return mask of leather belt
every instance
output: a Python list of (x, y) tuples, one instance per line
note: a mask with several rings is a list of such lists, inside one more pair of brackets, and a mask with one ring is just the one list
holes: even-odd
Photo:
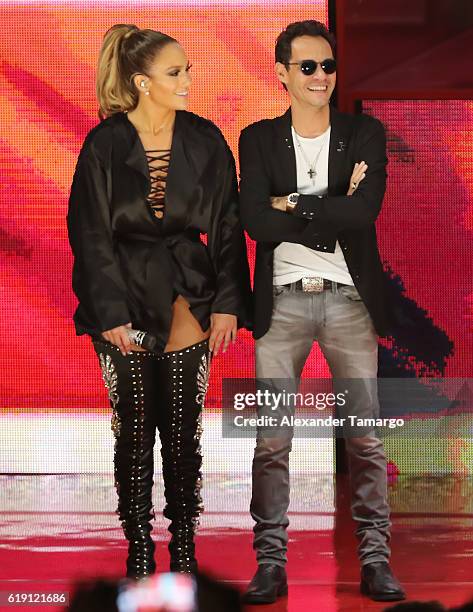
[(321, 293), (326, 290), (330, 290), (339, 286), (345, 286), (345, 284), (339, 283), (326, 279), (322, 277), (303, 277), (303, 278), (293, 283), (290, 283), (284, 286), (294, 286), (296, 290), (311, 293)]

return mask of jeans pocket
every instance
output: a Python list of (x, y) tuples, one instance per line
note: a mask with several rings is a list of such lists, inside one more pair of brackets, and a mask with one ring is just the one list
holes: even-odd
[(344, 286), (338, 287), (338, 293), (345, 297), (346, 298), (351, 301), (362, 301), (362, 299), (358, 291), (355, 286), (350, 286), (346, 285)]
[(288, 292), (290, 288), (288, 286), (284, 285), (273, 285), (273, 297), (277, 297), (281, 295), (286, 292)]

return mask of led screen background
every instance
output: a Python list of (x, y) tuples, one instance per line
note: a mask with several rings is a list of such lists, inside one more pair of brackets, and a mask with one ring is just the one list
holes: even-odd
[[(388, 188), (377, 226), (381, 255), (386, 268), (391, 270), (403, 298), (403, 306), (415, 322), (403, 339), (383, 342), (397, 361), (397, 376), (418, 374), (466, 379), (468, 412), (465, 419), (453, 414), (448, 417), (448, 436), (442, 429), (442, 419), (424, 421), (429, 415), (424, 415), (407, 423), (400, 438), (385, 440), (386, 451), (395, 472), (424, 474), (473, 473), (473, 431), (471, 417), (472, 402), (473, 344), (473, 102), (468, 100), (370, 100), (362, 102), (363, 111), (380, 119), (386, 127), (388, 156)], [(429, 426), (434, 434), (427, 439), (419, 431)]]
[[(75, 304), (70, 285), (72, 260), (66, 236), (65, 219), (68, 193), (80, 146), (86, 134), (98, 121), (95, 94), (95, 68), (104, 32), (115, 23), (130, 23), (163, 31), (179, 40), (185, 49), (192, 64), (193, 81), (189, 109), (214, 121), (221, 128), (236, 156), (239, 131), (253, 121), (283, 113), (287, 105), (286, 96), (275, 80), (273, 69), (274, 42), (278, 33), (291, 21), (308, 18), (327, 21), (327, 7), (325, 1), (301, 3), (271, 2), (217, 4), (180, 2), (166, 3), (154, 2), (51, 4), (42, 3), (2, 5), (5, 36), (0, 44), (1, 61), (0, 110), (2, 128), (0, 145), (1, 167), (0, 242), (2, 253), (1, 281), (4, 307), (1, 313), (0, 341), (2, 345), (1, 390), (0, 405), (3, 410), (108, 410), (95, 356), (87, 338), (76, 338), (71, 319)], [(252, 343), (249, 334), (242, 334), (237, 346), (223, 358), (215, 360), (208, 404), (216, 406), (221, 376), (250, 376), (253, 370)]]
[[(388, 186), (382, 210), (377, 223), (381, 256), (385, 264), (400, 278), (406, 295), (423, 314), (419, 313), (419, 323), (429, 320), (438, 336), (424, 337), (421, 324), (413, 333), (407, 362), (419, 373), (421, 366), (418, 356), (422, 350), (432, 358), (437, 355), (436, 371), (444, 377), (472, 377), (473, 370), (473, 102), (468, 100), (372, 100), (363, 102), (363, 111), (380, 119), (386, 127), (388, 156)], [(440, 331), (452, 342), (451, 350), (440, 339)]]
[[(243, 127), (257, 119), (279, 115), (287, 108), (287, 96), (275, 79), (273, 52), (276, 35), (290, 22), (311, 17), (327, 23), (327, 2), (265, 2), (167, 2), (0, 3), (4, 35), (0, 43), (0, 172), (0, 231), (2, 308), (0, 312), (0, 409), (4, 414), (59, 413), (107, 414), (109, 410), (96, 358), (87, 338), (76, 338), (71, 318), (76, 303), (70, 285), (72, 260), (67, 239), (65, 221), (68, 193), (79, 149), (87, 132), (98, 122), (95, 95), (95, 67), (104, 32), (115, 23), (131, 23), (164, 31), (181, 41), (194, 68), (189, 110), (212, 119), (223, 131), (236, 157), (238, 134)], [(383, 260), (399, 278), (411, 303), (438, 332), (453, 343), (453, 351), (446, 348), (437, 373), (448, 376), (469, 376), (473, 370), (472, 333), (473, 285), (471, 243), (473, 224), (472, 189), (472, 102), (463, 101), (365, 101), (363, 109), (384, 121), (388, 132), (389, 166), (388, 191), (378, 227)], [(218, 408), (222, 376), (244, 377), (253, 375), (253, 341), (248, 333), (242, 333), (235, 348), (214, 362), (207, 407)], [(383, 346), (407, 368), (422, 371), (424, 361), (416, 349), (429, 343), (421, 331), (406, 348), (388, 340)], [(303, 373), (310, 377), (328, 376), (328, 370), (316, 347)], [(253, 265), (254, 247), (249, 241), (249, 256)], [(438, 451), (439, 463), (447, 459), (443, 451)], [(390, 457), (399, 464), (396, 448)]]

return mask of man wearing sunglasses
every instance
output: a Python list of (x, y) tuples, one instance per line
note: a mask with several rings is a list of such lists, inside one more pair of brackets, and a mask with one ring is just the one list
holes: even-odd
[[(291, 106), (283, 116), (254, 123), (242, 131), (239, 144), (241, 176), (240, 197), (243, 224), (251, 238), (257, 242), (254, 288), (255, 301), (256, 377), (260, 384), (270, 380), (273, 392), (285, 383), (296, 386), (313, 345), (317, 341), (334, 378), (362, 381), (350, 401), (350, 414), (377, 417), (378, 407), (376, 388), (378, 335), (386, 335), (390, 327), (390, 310), (385, 294), (385, 281), (377, 245), (375, 223), (383, 201), (386, 179), (386, 141), (383, 125), (371, 116), (342, 114), (328, 104), (336, 83), (336, 61), (334, 57), (334, 39), (322, 23), (313, 20), (291, 24), (279, 35), (276, 46), (276, 75), (289, 95)], [(286, 562), (289, 491), (289, 454), (291, 449), (292, 427), (271, 434), (259, 428), (253, 463), (253, 489), (251, 505), (258, 569), (243, 599), (247, 603), (270, 603), (287, 593)], [(358, 552), (361, 565), (361, 591), (376, 601), (404, 600), (405, 594), (389, 567), (390, 514), (387, 498), (386, 460), (383, 445), (371, 428), (345, 436), (349, 467), (352, 516), (357, 524)], [(294, 412), (293, 404), (270, 409), (273, 417)]]

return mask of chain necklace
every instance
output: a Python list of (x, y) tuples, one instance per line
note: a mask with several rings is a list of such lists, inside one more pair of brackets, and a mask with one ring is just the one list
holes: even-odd
[[(128, 115), (128, 119), (132, 124), (135, 128), (138, 133), (141, 134), (146, 135), (153, 134), (153, 136), (157, 136), (164, 128), (171, 128), (174, 124), (174, 120), (170, 124), (167, 119), (157, 128), (153, 128), (146, 130), (140, 128), (132, 122)], [(124, 112), (128, 114), (128, 111)]]
[(316, 167), (321, 154), (326, 144), (329, 131), (325, 134), (322, 144), (317, 154), (313, 163), (311, 164), (305, 153), (300, 141), (298, 135), (296, 131), (293, 126), (293, 131), (297, 146), (301, 153), (304, 160), (309, 168), (307, 172), (310, 178), (313, 186), (315, 184), (315, 180), (317, 176), (317, 172)]

